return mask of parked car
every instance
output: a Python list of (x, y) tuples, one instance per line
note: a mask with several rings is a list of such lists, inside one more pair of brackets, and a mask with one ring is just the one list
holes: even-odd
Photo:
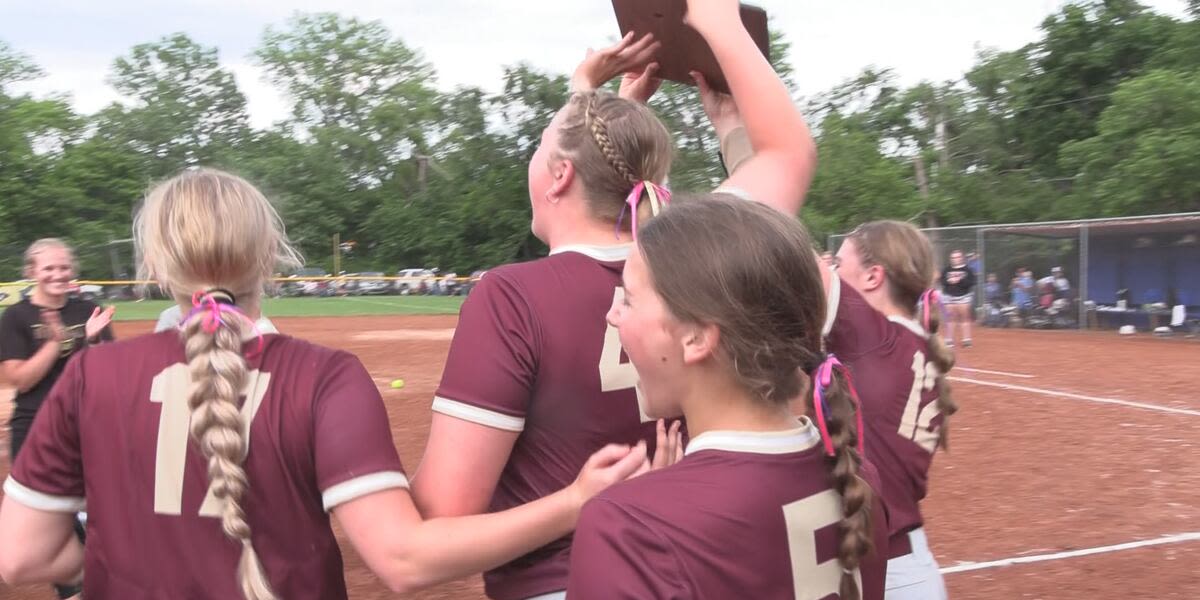
[(303, 278), (313, 278), (328, 277), (328, 272), (321, 268), (306, 267), (298, 270), (288, 277), (297, 281), (290, 281), (283, 284), (284, 295), (325, 296), (333, 295), (333, 288), (328, 281), (316, 281)]
[(364, 272), (359, 274), (360, 277), (377, 277), (380, 279), (360, 279), (350, 282), (357, 284), (354, 291), (358, 294), (367, 295), (375, 295), (386, 294), (392, 291), (388, 281), (384, 279), (386, 273), (380, 272)]
[(423, 294), (428, 293), (436, 279), (436, 271), (432, 269), (414, 268), (409, 268), (398, 271), (395, 283), (395, 289), (398, 293), (406, 295), (411, 294)]
[(69, 288), (69, 294), (84, 300), (91, 301), (103, 299), (107, 296), (103, 287), (99, 285), (90, 284), (82, 285), (72, 282)]

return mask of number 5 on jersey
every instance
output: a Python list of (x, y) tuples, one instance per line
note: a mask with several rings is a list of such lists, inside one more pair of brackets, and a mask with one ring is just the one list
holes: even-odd
[[(842, 519), (842, 497), (833, 490), (827, 490), (782, 506), (787, 532), (795, 598), (826, 598), (839, 592), (842, 570), (836, 556), (820, 562), (817, 551), (816, 531), (835, 525)], [(861, 572), (856, 569), (853, 574), (860, 591), (862, 586)]]
[[(631, 362), (621, 362), (622, 349), (620, 343), (618, 330), (610, 324), (606, 329), (599, 367), (602, 392), (607, 392), (635, 388), (640, 418), (642, 423), (654, 421), (645, 411), (645, 404), (641, 389), (637, 386), (639, 377), (634, 366)], [(624, 287), (615, 287), (613, 304), (624, 301)]]

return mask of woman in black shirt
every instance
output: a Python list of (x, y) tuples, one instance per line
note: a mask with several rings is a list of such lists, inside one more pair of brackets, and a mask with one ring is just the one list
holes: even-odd
[[(48, 238), (35, 241), (25, 253), (25, 277), (35, 281), (35, 287), (29, 297), (6, 309), (0, 316), (0, 373), (7, 384), (16, 388), (15, 407), (10, 420), (10, 460), (14, 462), (31, 427), (39, 407), (72, 356), (87, 345), (113, 339), (110, 323), (115, 308), (102, 309), (90, 301), (69, 297), (70, 284), (75, 275), (74, 256), (69, 246), (57, 239)], [(67, 585), (55, 587), (60, 598), (72, 598), (79, 592), (78, 588)]]
[(943, 301), (949, 312), (946, 331), (946, 346), (954, 347), (956, 325), (961, 325), (963, 347), (970, 347), (972, 343), (971, 335), (972, 311), (974, 300), (973, 290), (976, 284), (976, 276), (967, 263), (961, 250), (953, 250), (950, 256), (950, 265), (943, 270), (941, 281), (944, 296)]

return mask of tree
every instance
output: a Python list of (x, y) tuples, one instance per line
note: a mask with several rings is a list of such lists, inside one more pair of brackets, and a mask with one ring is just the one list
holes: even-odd
[(1031, 67), (1021, 84), (1015, 103), (1018, 132), (1030, 154), (1031, 165), (1038, 174), (1049, 177), (1074, 175), (1059, 168), (1056, 151), (1064, 143), (1088, 138), (1095, 134), (1099, 116), (1109, 104), (1109, 97), (1121, 80), (1139, 74), (1160, 49), (1178, 23), (1169, 17), (1153, 13), (1134, 0), (1092, 0), (1088, 2), (1067, 4), (1058, 14), (1048, 17), (1042, 24), (1043, 38), (1025, 50)]
[(129, 54), (115, 60), (108, 82), (120, 93), (133, 101), (130, 106), (114, 104), (101, 111), (96, 120), (99, 136), (125, 144), (144, 162), (146, 174), (155, 179), (164, 178), (186, 167), (227, 163), (231, 148), (247, 137), (249, 131), (245, 100), (232, 74), (220, 66), (216, 49), (201, 46), (182, 33), (177, 33), (155, 42), (135, 46)]
[(886, 156), (881, 151), (880, 137), (858, 117), (833, 112), (821, 122), (817, 148), (820, 161), (804, 208), (805, 218), (817, 237), (848, 230), (864, 221), (881, 218), (909, 219), (921, 211), (916, 189), (909, 179), (909, 171), (905, 163)]
[(1098, 134), (1090, 139), (1067, 144), (1063, 150), (1064, 162), (1081, 173), (1080, 193), (1094, 211), (1098, 208), (1107, 216), (1200, 210), (1200, 180), (1196, 176), (1196, 157), (1200, 155), (1200, 72), (1181, 73), (1176, 71), (1157, 70), (1122, 83), (1113, 95), (1112, 102), (1099, 119)]
[(82, 123), (62, 98), (36, 99), (26, 94), (16, 95), (11, 89), (11, 84), (41, 77), (42, 71), (26, 57), (0, 41), (0, 199), (0, 247), (6, 246), (13, 251), (0, 255), (0, 270), (16, 275), (20, 267), (20, 251), (32, 240), (45, 236), (71, 237), (71, 228), (65, 225), (73, 213), (73, 206), (56, 192), (55, 164), (65, 148), (78, 138)]

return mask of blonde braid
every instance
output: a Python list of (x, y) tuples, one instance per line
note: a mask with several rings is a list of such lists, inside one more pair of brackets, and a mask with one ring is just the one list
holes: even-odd
[(247, 451), (239, 400), (248, 378), (248, 366), (242, 352), (244, 325), (240, 319), (229, 319), (212, 334), (203, 329), (203, 319), (194, 318), (187, 323), (182, 331), (192, 381), (188, 400), (191, 411), (191, 432), (208, 464), (208, 475), (215, 497), (222, 502), (221, 523), (225, 535), (243, 545), (238, 570), (239, 583), (245, 600), (276, 600), (253, 548), (250, 530), (240, 501), (247, 488), (247, 477), (242, 465)]
[(636, 185), (639, 180), (632, 168), (613, 144), (609, 136), (607, 122), (596, 110), (599, 99), (598, 94), (592, 93), (587, 99), (585, 110), (585, 121), (597, 145), (612, 168), (632, 185)]

